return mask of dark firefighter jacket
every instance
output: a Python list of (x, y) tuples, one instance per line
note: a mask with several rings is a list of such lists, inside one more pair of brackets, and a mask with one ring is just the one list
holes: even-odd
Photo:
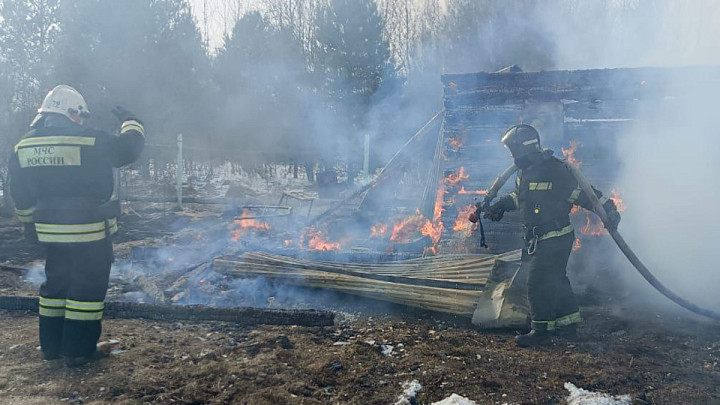
[[(525, 238), (529, 240), (535, 238), (542, 240), (567, 234), (573, 231), (569, 216), (572, 206), (576, 205), (591, 210), (592, 204), (589, 198), (581, 189), (578, 183), (564, 162), (549, 155), (538, 162), (524, 169), (518, 171), (515, 191), (497, 201), (497, 206), (505, 211), (519, 210), (525, 233)], [(602, 197), (602, 192), (595, 190), (596, 194), (603, 204), (608, 199)]]
[(144, 129), (141, 123), (135, 120), (127, 120), (121, 124), (120, 136), (115, 136), (99, 130), (89, 129), (74, 124), (60, 127), (42, 127), (30, 130), (16, 146), (10, 161), (10, 191), (16, 206), (16, 212), (20, 220), (27, 225), (34, 223), (39, 242), (47, 243), (67, 243), (90, 242), (104, 239), (117, 232), (117, 217), (120, 212), (119, 202), (111, 199), (114, 183), (112, 169), (132, 163), (138, 158), (144, 145)]

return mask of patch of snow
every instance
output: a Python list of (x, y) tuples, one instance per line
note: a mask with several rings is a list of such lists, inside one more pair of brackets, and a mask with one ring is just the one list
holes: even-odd
[(380, 346), (381, 350), (381, 352), (384, 356), (388, 356), (392, 355), (394, 349), (394, 345), (384, 344)]
[(422, 386), (417, 379), (412, 381), (403, 383), (402, 386), (404, 390), (402, 394), (398, 398), (394, 404), (395, 405), (411, 405), (412, 401), (421, 390)]
[(440, 401), (432, 403), (432, 405), (477, 405), (476, 402), (464, 397), (454, 393), (452, 395)]
[(571, 394), (566, 398), (568, 405), (631, 405), (631, 398), (629, 395), (615, 396), (611, 396), (607, 394), (588, 391), (577, 387), (573, 384), (568, 382), (563, 385)]

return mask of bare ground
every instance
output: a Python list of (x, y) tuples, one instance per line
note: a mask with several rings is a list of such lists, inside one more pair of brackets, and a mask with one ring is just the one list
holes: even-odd
[[(61, 361), (41, 361), (37, 340), (37, 319), (34, 314), (0, 311), (0, 403), (13, 404), (82, 403), (130, 403), (353, 404), (392, 404), (402, 391), (401, 383), (416, 380), (424, 386), (416, 398), (419, 404), (432, 403), (456, 392), (481, 404), (530, 404), (563, 403), (567, 393), (562, 385), (569, 381), (582, 388), (614, 394), (630, 394), (636, 404), (720, 404), (720, 325), (680, 313), (671, 315), (648, 309), (609, 304), (582, 307), (586, 322), (580, 327), (580, 342), (555, 341), (550, 347), (534, 350), (516, 348), (513, 341), (514, 331), (488, 333), (477, 331), (465, 320), (394, 308), (390, 313), (374, 317), (365, 313), (339, 314), (337, 326), (324, 328), (284, 327), (243, 327), (222, 323), (193, 324), (136, 320), (105, 320), (103, 339), (118, 339), (117, 354), (79, 369), (67, 369)], [(0, 226), (0, 258), (24, 264), (38, 255), (11, 234), (19, 229), (8, 221)], [(0, 294), (30, 294), (35, 289), (23, 280), (22, 273), (4, 271), (0, 273)], [(392, 345), (392, 354), (383, 354), (381, 345)], [(123, 243), (143, 243), (126, 239)]]

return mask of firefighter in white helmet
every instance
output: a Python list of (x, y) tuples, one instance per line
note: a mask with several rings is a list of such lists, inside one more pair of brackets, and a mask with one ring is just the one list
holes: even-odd
[(101, 333), (101, 322), (113, 255), (111, 237), (118, 231), (117, 218), (120, 213), (119, 201), (111, 199), (113, 191), (113, 169), (132, 163), (138, 158), (144, 145), (144, 127), (141, 121), (122, 107), (116, 107), (113, 112), (121, 122), (119, 137), (86, 127), (85, 122), (91, 114), (82, 95), (69, 85), (59, 85), (48, 93), (31, 124), (30, 129), (16, 145), (10, 161), (10, 189), (18, 217), (23, 224), (27, 238), (44, 245), (46, 253), (46, 280), (40, 288), (39, 308), (40, 344), (44, 359), (49, 360), (65, 357), (69, 367), (87, 363), (103, 354), (96, 346)]

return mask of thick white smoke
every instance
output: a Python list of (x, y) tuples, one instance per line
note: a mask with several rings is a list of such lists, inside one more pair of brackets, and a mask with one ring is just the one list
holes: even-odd
[(630, 244), (663, 282), (684, 297), (713, 308), (720, 304), (720, 295), (717, 290), (720, 285), (720, 252), (717, 245), (720, 240), (720, 189), (718, 181), (720, 174), (720, 127), (718, 127), (715, 97), (720, 89), (719, 80), (715, 77), (714, 92), (708, 88), (697, 92), (687, 99), (669, 100), (660, 107), (642, 113), (640, 122), (628, 133), (622, 134), (618, 147), (624, 164), (619, 184), (628, 207), (621, 229)]
[[(671, 82), (669, 94), (677, 94), (678, 98), (651, 105), (646, 104), (633, 126), (620, 134), (617, 151), (622, 164), (617, 185), (628, 208), (619, 229), (631, 246), (664, 283), (681, 295), (699, 304), (716, 309), (720, 303), (720, 249), (716, 246), (720, 240), (720, 182), (720, 128), (717, 117), (717, 97), (720, 84), (717, 76), (690, 78), (703, 85), (693, 88), (685, 85), (689, 78), (681, 73)], [(562, 69), (625, 67), (719, 65), (720, 58), (720, 1), (633, 0), (591, 1), (565, 2), (560, 14), (550, 13), (544, 16), (555, 35), (557, 67)], [(618, 258), (615, 262), (630, 273), (632, 282), (660, 302), (666, 302), (635, 274), (626, 260)]]

